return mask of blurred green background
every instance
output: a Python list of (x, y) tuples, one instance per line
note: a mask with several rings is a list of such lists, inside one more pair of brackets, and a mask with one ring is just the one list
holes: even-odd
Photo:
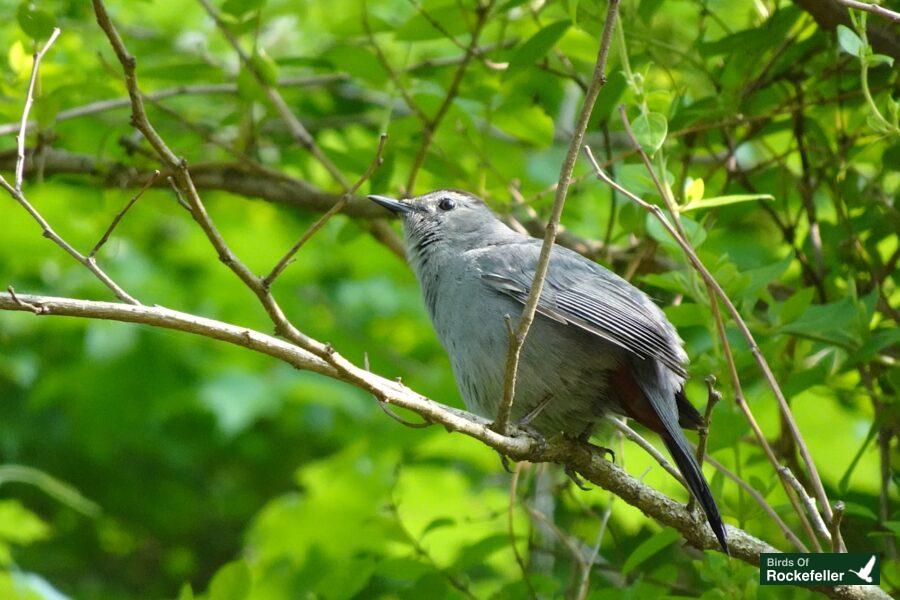
[[(602, 490), (579, 492), (555, 469), (525, 467), (510, 509), (510, 481), (493, 450), (437, 427), (413, 430), (385, 417), (374, 399), (356, 389), (211, 340), (140, 326), (0, 312), (0, 597), (99, 598), (350, 598), (561, 597), (574, 594), (581, 577), (572, 549), (586, 556), (600, 542), (587, 593), (592, 598), (812, 596), (799, 588), (757, 589), (755, 568), (685, 547), (675, 535)], [(596, 155), (615, 158), (611, 171), (622, 185), (657, 203), (657, 194), (625, 135), (616, 108), (621, 102), (679, 201), (700, 254), (743, 312), (789, 399), (832, 501), (845, 501), (844, 532), (849, 550), (883, 552), (882, 586), (897, 591), (897, 419), (898, 196), (900, 181), (895, 65), (863, 40), (863, 23), (830, 32), (792, 1), (622, 0), (622, 35), (614, 41), (608, 77), (587, 134)], [(428, 116), (446, 99), (476, 21), (474, 0), (227, 0), (216, 5), (272, 80), (338, 73), (330, 84), (280, 87), (291, 108), (348, 178), (358, 178), (374, 155), (379, 131), (389, 133), (384, 164), (360, 191), (401, 194), (422, 141), (422, 125), (399, 88)], [(606, 4), (592, 1), (523, 2), (493, 2), (475, 58), (466, 66), (411, 194), (449, 186), (480, 193), (498, 211), (523, 221), (546, 218), (585, 79), (590, 77)], [(59, 111), (124, 94), (119, 67), (86, 1), (0, 1), (0, 123), (16, 123), (21, 114), (34, 46), (56, 24), (63, 33), (43, 62), (29, 147), (37, 149), (24, 191), (67, 241), (87, 252), (133, 192), (116, 184), (159, 165), (130, 127), (127, 108), (56, 122)], [(327, 173), (292, 141), (258, 86), (198, 3), (172, 0), (111, 0), (107, 5), (137, 63), (144, 92), (184, 85), (237, 82), (236, 93), (176, 96), (147, 105), (150, 117), (166, 141), (192, 165), (257, 164), (336, 193)], [(461, 405), (446, 358), (436, 341), (410, 270), (354, 220), (339, 215), (310, 241), (275, 285), (276, 296), (302, 332), (332, 344), (344, 355), (445, 404)], [(709, 452), (757, 489), (809, 544), (770, 465), (736, 406), (702, 284), (688, 269), (678, 248), (642, 211), (597, 182), (581, 159), (562, 223), (601, 249), (591, 254), (656, 297), (685, 338), (692, 361), (689, 397), (702, 409), (706, 374), (716, 374), (725, 398), (714, 410)], [(271, 332), (272, 327), (253, 297), (217, 259), (206, 239), (167, 189), (152, 189), (127, 215), (97, 260), (139, 300)], [(47, 241), (25, 211), (6, 195), (0, 199), (0, 283), (25, 293), (113, 300), (91, 274)], [(225, 191), (203, 191), (203, 198), (228, 243), (256, 273), (266, 273), (318, 215)], [(773, 399), (737, 330), (728, 326), (745, 396), (782, 460), (803, 476)], [(709, 467), (705, 468), (726, 520), (787, 551), (782, 534), (744, 491)], [(626, 441), (616, 456), (634, 476), (680, 500), (687, 494), (640, 449)], [(61, 151), (96, 162), (91, 175), (53, 167)], [(15, 136), (0, 136), (0, 159), (6, 170), (14, 163)], [(871, 14), (866, 26), (897, 33)], [(598, 539), (601, 516), (612, 504), (608, 527)], [(771, 194), (770, 200), (735, 199), (735, 194)], [(511, 539), (524, 559), (527, 579), (517, 563)], [(529, 206), (513, 202), (512, 184)]]

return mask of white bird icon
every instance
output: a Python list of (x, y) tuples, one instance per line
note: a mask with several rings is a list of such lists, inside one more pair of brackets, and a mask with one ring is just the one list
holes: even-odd
[(858, 571), (850, 569), (848, 571), (857, 575), (861, 579), (867, 582), (867, 583), (871, 583), (872, 581), (871, 573), (876, 561), (876, 556), (872, 554), (872, 556), (864, 567)]

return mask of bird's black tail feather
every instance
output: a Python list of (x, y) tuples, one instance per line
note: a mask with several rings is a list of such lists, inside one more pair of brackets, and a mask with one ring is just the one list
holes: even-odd
[(667, 434), (662, 436), (664, 442), (693, 495), (697, 500), (705, 513), (713, 532), (724, 552), (729, 555), (725, 528), (715, 501), (708, 485), (684, 435), (679, 429), (667, 427)]

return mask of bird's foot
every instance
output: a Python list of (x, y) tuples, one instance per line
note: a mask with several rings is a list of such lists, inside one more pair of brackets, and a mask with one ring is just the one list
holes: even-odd
[(600, 452), (604, 456), (609, 456), (609, 461), (615, 464), (615, 459), (616, 457), (615, 452), (611, 449), (607, 447), (601, 446), (595, 446)]
[(564, 470), (565, 473), (569, 478), (577, 487), (583, 491), (589, 491), (591, 490), (570, 466), (565, 465)]

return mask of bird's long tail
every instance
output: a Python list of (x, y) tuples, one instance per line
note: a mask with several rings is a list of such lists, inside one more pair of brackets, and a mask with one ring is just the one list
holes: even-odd
[(704, 511), (713, 532), (724, 552), (729, 554), (725, 528), (716, 503), (709, 487), (693, 454), (686, 438), (679, 428), (667, 426), (665, 432), (661, 436), (668, 450), (685, 480), (689, 489)]

